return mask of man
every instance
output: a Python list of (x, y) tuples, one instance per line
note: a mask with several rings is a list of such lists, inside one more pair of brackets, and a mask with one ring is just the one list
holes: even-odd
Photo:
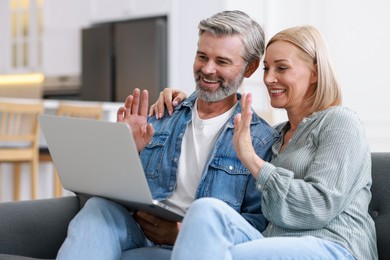
[[(264, 35), (261, 27), (244, 13), (237, 11), (224, 11), (200, 22), (198, 48), (193, 66), (196, 85), (196, 92), (174, 109), (174, 113), (159, 120), (155, 117), (147, 119), (148, 93), (137, 89), (125, 100), (125, 105), (118, 110), (118, 122), (127, 122), (131, 127), (154, 199), (164, 201), (179, 210), (186, 212), (192, 202), (200, 197), (214, 197), (224, 201), (242, 215), (248, 222), (261, 231), (266, 227), (266, 221), (261, 212), (261, 193), (255, 189), (255, 180), (239, 160), (233, 148), (232, 141), (234, 130), (234, 116), (241, 111), (240, 96), (237, 91), (244, 77), (250, 77), (257, 69), (264, 50)], [(91, 198), (70, 224), (67, 237), (58, 254), (58, 259), (119, 259), (124, 250), (155, 245), (173, 245), (179, 231), (180, 223), (168, 221), (143, 212), (132, 213), (118, 204), (99, 198)], [(270, 148), (278, 134), (263, 120), (254, 113), (251, 127), (254, 148), (259, 155), (270, 160)]]

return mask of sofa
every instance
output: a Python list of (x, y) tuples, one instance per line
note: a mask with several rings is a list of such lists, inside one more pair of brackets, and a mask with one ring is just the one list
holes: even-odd
[[(31, 201), (8, 202), (0, 203), (0, 260), (13, 260), (54, 259), (58, 250), (65, 238), (69, 222), (80, 209), (85, 202), (86, 199), (80, 196), (69, 196), (60, 198), (35, 200)], [(377, 235), (377, 242), (379, 255), (379, 259), (385, 260), (390, 259), (390, 152), (384, 153), (372, 153), (372, 175), (373, 179), (372, 192), (372, 200), (369, 209), (369, 211), (375, 222)], [(122, 259), (170, 259), (170, 251), (159, 247), (153, 247), (127, 251), (123, 253)]]

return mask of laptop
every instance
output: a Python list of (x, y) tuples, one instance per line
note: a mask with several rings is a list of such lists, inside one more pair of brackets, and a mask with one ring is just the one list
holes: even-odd
[(153, 199), (134, 140), (128, 125), (124, 123), (109, 122), (105, 121), (41, 114), (39, 118), (40, 127), (62, 184), (65, 189), (84, 196), (100, 196), (119, 203), (129, 209), (147, 212), (171, 221), (181, 221), (184, 216), (181, 212), (159, 201)]

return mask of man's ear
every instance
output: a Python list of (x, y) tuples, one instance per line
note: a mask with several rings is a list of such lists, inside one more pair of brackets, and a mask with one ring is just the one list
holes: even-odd
[(247, 79), (248, 78), (256, 71), (259, 66), (260, 62), (260, 60), (261, 59), (257, 58), (253, 60), (249, 63), (248, 64), (245, 71), (244, 75)]

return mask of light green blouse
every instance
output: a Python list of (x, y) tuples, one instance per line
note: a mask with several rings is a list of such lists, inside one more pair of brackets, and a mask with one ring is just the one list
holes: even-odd
[[(302, 120), (291, 139), (279, 155), (279, 151), (283, 140), (276, 142), (273, 147), (273, 157), (271, 163), (266, 163), (259, 173), (257, 187), (262, 193), (262, 209), (265, 216), (270, 222), (264, 234), (269, 237), (282, 236), (302, 236), (309, 235), (321, 238), (341, 244), (358, 259), (377, 259), (376, 237), (374, 223), (368, 212), (368, 208), (371, 197), (370, 189), (372, 181), (371, 176), (371, 156), (363, 124), (354, 112), (344, 107), (334, 107), (315, 113)], [(285, 122), (275, 127), (283, 137), (287, 129), (289, 122)]]

